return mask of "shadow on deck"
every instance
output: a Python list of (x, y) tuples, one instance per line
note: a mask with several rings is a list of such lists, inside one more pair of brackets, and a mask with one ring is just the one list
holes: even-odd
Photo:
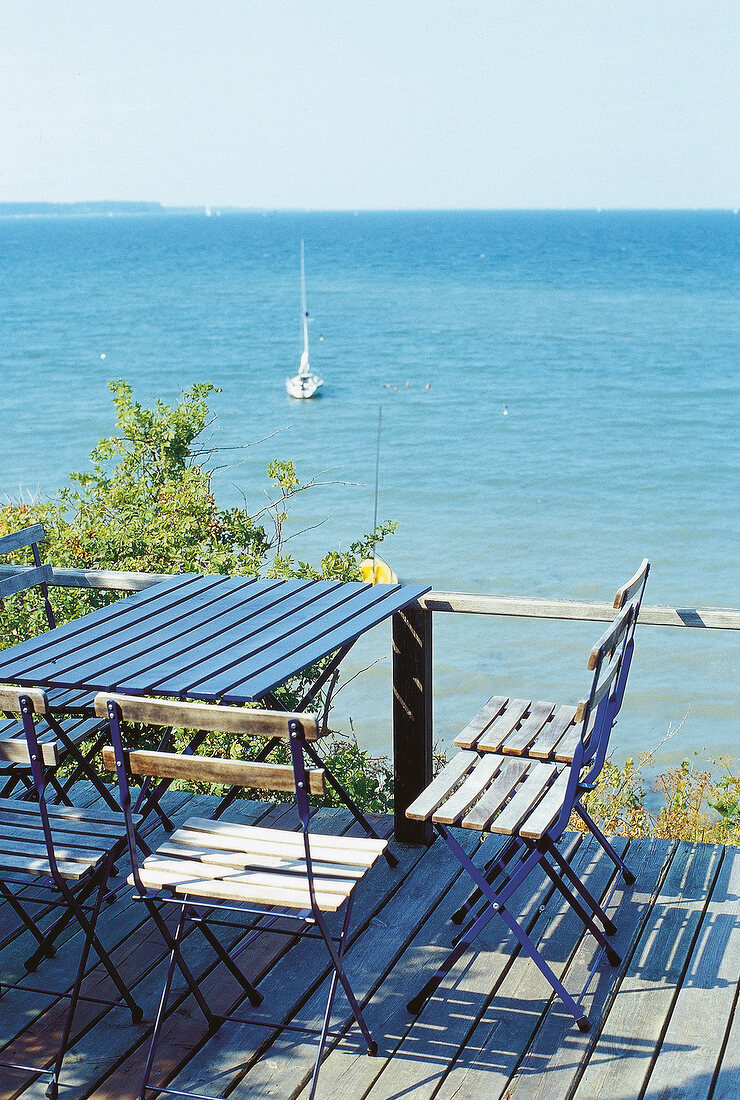
[[(522, 954), (501, 922), (493, 921), (417, 1018), (404, 1007), (449, 944), (453, 929), (448, 916), (465, 897), (465, 883), (441, 840), (428, 849), (395, 847), (400, 864), (392, 870), (381, 859), (357, 893), (347, 967), (380, 1052), (369, 1058), (353, 1029), (327, 1053), (317, 1095), (355, 1100), (480, 1100), (588, 1100), (598, 1097), (614, 1100), (736, 1100), (740, 1095), (740, 1013), (736, 1018), (740, 965), (740, 850), (645, 839), (623, 844), (638, 881), (616, 894), (618, 932), (614, 942), (624, 961), (617, 971), (602, 959), (583, 1004), (594, 1026), (588, 1035), (579, 1032), (533, 964)], [(65, 1062), (60, 1096), (67, 1100), (90, 1097), (124, 1100), (136, 1098), (167, 956), (160, 938), (126, 888), (101, 916), (98, 928), (144, 1011), (144, 1023), (134, 1026), (126, 1012), (85, 1001), (75, 1016), (76, 1041)], [(314, 1042), (270, 1024), (224, 1025), (210, 1037), (198, 1009), (181, 983), (158, 1055), (159, 1085), (238, 1099), (305, 1097), (315, 1051)], [(320, 1023), (328, 982), (324, 948), (309, 940), (286, 948), (286, 938), (265, 931), (240, 956), (240, 964), (266, 997), (261, 1011), (273, 1021)], [(533, 939), (570, 990), (581, 989), (594, 959), (594, 943), (544, 880), (533, 897), (531, 880), (517, 904)], [(0, 1057), (29, 1062), (42, 1058), (61, 1017), (61, 1004), (48, 994), (13, 991), (0, 1000)], [(187, 956), (216, 1012), (232, 1012), (240, 997), (237, 985), (196, 935)], [(562, 842), (579, 875), (597, 896), (607, 893), (613, 868), (596, 844), (568, 833)], [(29, 944), (7, 904), (0, 906), (0, 977), (19, 977)], [(32, 980), (42, 989), (71, 985), (71, 965), (78, 954), (71, 946), (44, 963)], [(286, 825), (287, 807), (240, 801), (225, 815), (233, 820)], [(0, 1099), (42, 1100), (45, 1084), (1, 1069)], [(171, 792), (166, 807), (176, 821), (206, 810), (207, 797)], [(315, 819), (318, 831), (340, 834), (351, 826), (345, 810), (322, 810)], [(110, 982), (96, 967), (88, 978), (85, 993), (106, 996)], [(338, 996), (333, 1026), (348, 1027), (347, 1001)], [(92, 802), (91, 790), (82, 784), (75, 791), (80, 805)], [(462, 841), (471, 849), (480, 834), (463, 832)], [(391, 819), (380, 819), (384, 832), (390, 833)]]

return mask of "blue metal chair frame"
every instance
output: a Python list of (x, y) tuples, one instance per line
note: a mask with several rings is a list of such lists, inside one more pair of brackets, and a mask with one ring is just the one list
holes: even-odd
[[(75, 920), (79, 926), (84, 940), (72, 990), (34, 989), (25, 979), (12, 983), (0, 981), (0, 993), (15, 988), (70, 999), (52, 1068), (0, 1061), (2, 1067), (51, 1076), (45, 1096), (56, 1100), (63, 1061), (68, 1048), (75, 1010), (80, 999), (128, 1009), (135, 1024), (142, 1020), (142, 1011), (132, 997), (95, 930), (102, 903), (107, 894), (107, 882), (124, 842), (122, 816), (120, 840), (100, 838), (99, 859), (92, 863), (76, 884), (71, 884), (59, 865), (75, 857), (65, 849), (64, 856), (57, 857), (54, 834), (65, 821), (51, 812), (47, 804), (47, 783), (43, 752), (37, 738), (34, 715), (38, 706), (45, 710), (46, 700), (42, 692), (34, 692), (35, 698), (21, 689), (18, 698), (18, 705), (25, 734), (38, 809), (37, 838), (31, 849), (36, 852), (40, 844), (45, 845), (49, 874), (33, 868), (40, 860), (29, 857), (29, 870), (4, 870), (0, 884), (0, 893), (36, 940), (38, 947), (26, 962), (26, 971), (33, 972), (44, 958), (55, 956), (54, 940)], [(122, 998), (116, 1001), (84, 996), (81, 992), (91, 949), (95, 951)], [(39, 905), (62, 912), (47, 929), (41, 929), (28, 907)], [(91, 813), (86, 845), (79, 855), (90, 857), (92, 840), (100, 818)], [(43, 898), (30, 893), (31, 889), (42, 892)]]

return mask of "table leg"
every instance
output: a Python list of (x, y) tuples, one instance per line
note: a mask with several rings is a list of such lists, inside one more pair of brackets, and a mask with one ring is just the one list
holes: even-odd
[(432, 685), (432, 611), (410, 607), (395, 613), (392, 622), (393, 673), (393, 745), (395, 838), (401, 842), (415, 844), (430, 844), (433, 838), (432, 822), (417, 822), (406, 819), (405, 810), (432, 780), (433, 760)]

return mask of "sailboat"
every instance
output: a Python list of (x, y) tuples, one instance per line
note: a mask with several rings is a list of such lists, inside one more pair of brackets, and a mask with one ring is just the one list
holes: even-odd
[(301, 239), (300, 257), (301, 261), (301, 301), (303, 336), (303, 345), (298, 374), (286, 379), (286, 389), (289, 396), (297, 399), (314, 397), (323, 385), (323, 380), (316, 374), (312, 372), (309, 362), (308, 331), (308, 314), (306, 306), (305, 277), (304, 250), (304, 243)]

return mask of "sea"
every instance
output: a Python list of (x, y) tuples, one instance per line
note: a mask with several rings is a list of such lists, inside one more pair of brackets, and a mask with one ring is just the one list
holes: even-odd
[[(396, 520), (397, 530), (379, 550), (401, 578), (447, 591), (609, 600), (646, 555), (653, 563), (645, 602), (684, 607), (740, 607), (738, 492), (740, 488), (740, 217), (733, 211), (403, 212), (216, 212), (175, 215), (0, 218), (0, 489), (6, 498), (51, 496), (86, 465), (91, 447), (115, 427), (108, 381), (127, 379), (139, 402), (172, 402), (193, 382), (217, 385), (205, 441), (218, 502), (258, 510), (270, 499), (265, 467), (272, 458), (293, 459), (306, 490), (291, 501), (285, 552), (314, 563), (330, 548), (346, 548), (378, 520)], [(739, 633), (641, 626), (628, 694), (611, 745), (616, 762), (656, 749), (648, 774), (687, 758), (706, 768), (723, 753), (740, 757)], [(434, 617), (434, 717), (436, 743), (443, 750), (491, 694), (560, 701), (579, 698), (588, 683), (585, 657), (602, 624), (440, 614)], [(373, 753), (390, 753), (390, 629), (386, 623), (361, 640), (346, 660), (331, 719)], [(326, 380), (321, 397), (304, 403), (287, 398), (284, 378), (297, 371), (301, 347), (299, 254), (304, 239), (311, 364)]]

